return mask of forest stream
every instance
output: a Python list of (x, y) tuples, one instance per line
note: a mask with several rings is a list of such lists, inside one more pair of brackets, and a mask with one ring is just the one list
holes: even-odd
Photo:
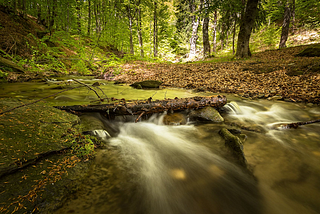
[[(116, 130), (117, 134), (103, 139), (106, 146), (98, 150), (95, 158), (90, 166), (89, 172), (79, 189), (54, 213), (137, 214), (283, 214), (313, 214), (320, 213), (320, 123), (300, 126), (296, 129), (269, 129), (279, 123), (290, 123), (320, 119), (320, 106), (263, 99), (257, 100), (243, 99), (227, 94), (228, 103), (222, 115), (225, 121), (221, 123), (187, 121), (186, 125), (170, 126), (163, 123), (164, 114), (153, 115), (146, 120), (136, 123), (131, 119), (110, 121), (98, 115), (93, 116), (102, 122), (106, 128)], [(109, 82), (100, 87), (108, 97), (131, 99), (158, 99), (212, 95), (208, 93), (194, 93), (188, 90), (172, 89), (144, 90), (134, 89), (128, 86), (115, 85)], [(55, 80), (45, 83), (16, 83), (4, 88), (1, 97), (9, 97), (33, 99), (44, 97), (69, 87), (64, 82), (58, 87)], [(251, 174), (233, 162), (233, 156), (225, 146), (225, 142), (218, 132), (225, 127), (236, 127), (243, 135), (243, 150)], [(68, 91), (46, 99), (51, 105), (69, 105), (95, 103), (99, 101), (92, 91), (82, 88)], [(100, 80), (81, 80), (86, 83), (93, 83)]]

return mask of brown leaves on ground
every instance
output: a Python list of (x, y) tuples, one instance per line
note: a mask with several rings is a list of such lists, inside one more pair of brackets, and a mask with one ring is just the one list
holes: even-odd
[(163, 81), (162, 86), (203, 90), (222, 93), (236, 93), (243, 97), (262, 98), (272, 97), (276, 96), (287, 101), (320, 103), (320, 57), (295, 57), (294, 55), (306, 48), (307, 45), (279, 50), (267, 51), (255, 54), (253, 57), (247, 60), (234, 60), (229, 62), (217, 63), (213, 62), (199, 63), (175, 64), (160, 64), (140, 62), (123, 66), (123, 71), (116, 79), (130, 84), (135, 82), (149, 79)]

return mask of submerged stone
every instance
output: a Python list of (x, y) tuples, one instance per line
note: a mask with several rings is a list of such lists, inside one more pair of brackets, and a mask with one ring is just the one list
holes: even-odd
[(147, 88), (159, 88), (159, 87), (162, 83), (161, 81), (151, 80), (147, 80), (145, 81), (137, 82), (130, 85), (131, 86), (138, 89)]

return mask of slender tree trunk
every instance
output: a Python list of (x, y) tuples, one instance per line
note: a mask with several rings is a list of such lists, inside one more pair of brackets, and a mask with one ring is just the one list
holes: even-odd
[(49, 27), (50, 35), (52, 35), (53, 29), (55, 23), (56, 11), (56, 1), (53, 1), (52, 4), (52, 8), (51, 12), (50, 17)]
[(70, 27), (69, 22), (70, 24), (70, 4), (71, 3), (67, 2), (67, 20), (66, 27), (66, 31), (69, 32)]
[(26, 4), (26, 0), (22, 0), (21, 4), (21, 8), (23, 15), (24, 19), (25, 18), (27, 17)]
[(17, 11), (17, 0), (13, 0), (12, 3), (12, 7), (15, 14)]
[(90, 36), (91, 32), (91, 0), (88, 0), (88, 22), (87, 35)]
[(129, 19), (129, 23), (130, 37), (130, 54), (134, 55), (134, 51), (133, 38), (133, 36), (132, 23), (133, 25), (132, 21), (133, 23), (132, 18), (130, 15)]
[(210, 54), (210, 46), (208, 30), (209, 24), (209, 17), (205, 17), (203, 21), (203, 44), (204, 54), (204, 58), (208, 57)]
[(222, 23), (221, 26), (220, 38), (221, 46), (221, 50), (224, 50), (225, 38), (225, 23)]
[(209, 0), (205, 0), (204, 2), (204, 6), (206, 10), (205, 11), (205, 17), (203, 21), (203, 29), (202, 27), (203, 35), (203, 50), (204, 58), (207, 58), (210, 54), (210, 46), (208, 30), (209, 26), (209, 21), (210, 21), (208, 12), (207, 10), (209, 6), (208, 1)]
[(35, 4), (37, 5), (37, 23), (40, 24), (41, 24), (41, 7), (39, 3)]
[(216, 50), (216, 45), (217, 47), (216, 39), (217, 23), (217, 10), (215, 10), (214, 12), (214, 16), (213, 31), (213, 51), (215, 54)]
[(143, 57), (144, 57), (143, 41), (142, 35), (141, 24), (141, 11), (140, 2), (139, 0), (137, 4), (138, 8), (137, 15), (138, 15), (137, 20), (137, 31), (139, 43), (140, 49), (140, 56)]
[(241, 58), (251, 57), (251, 53), (249, 47), (249, 42), (251, 34), (254, 24), (255, 20), (258, 10), (258, 4), (259, 0), (248, 0), (246, 6), (245, 13), (241, 17), (240, 28), (238, 36), (237, 49), (236, 53), (236, 57)]
[(289, 0), (287, 0), (287, 1), (284, 12), (284, 17), (283, 21), (281, 37), (280, 40), (279, 49), (287, 47), (286, 46), (286, 42), (288, 38), (290, 22), (291, 12)]
[(81, 35), (81, 13), (80, 4), (80, 0), (76, 0), (76, 6), (77, 16), (77, 20), (78, 34)]
[(292, 0), (292, 9), (291, 13), (292, 19), (292, 34), (294, 34), (295, 28), (295, 0)]
[(154, 23), (153, 30), (153, 44), (154, 48), (153, 53), (154, 51), (154, 57), (157, 57), (158, 55), (158, 34), (157, 30), (158, 32), (157, 19), (157, 3), (158, 2), (154, 1), (154, 21), (153, 25)]
[[(150, 21), (150, 28), (149, 26), (150, 32), (150, 38), (149, 36), (150, 40), (149, 39), (150, 43), (152, 43), (153, 39), (153, 34), (152, 21)], [(150, 44), (150, 56), (152, 56), (153, 50), (152, 44), (151, 46)]]
[(237, 16), (238, 15), (234, 14), (234, 20), (233, 33), (232, 40), (232, 44), (233, 56), (235, 53), (235, 38), (236, 30)]
[[(190, 49), (189, 58), (194, 58), (196, 55), (196, 45), (198, 37), (198, 29), (200, 22), (200, 16), (197, 17), (194, 15), (193, 14), (191, 18), (192, 22), (192, 32), (190, 40)], [(190, 12), (192, 13), (196, 12), (195, 9), (196, 6), (194, 1), (192, 0), (190, 2)], [(200, 11), (201, 10), (203, 1), (202, 0), (199, 6)]]

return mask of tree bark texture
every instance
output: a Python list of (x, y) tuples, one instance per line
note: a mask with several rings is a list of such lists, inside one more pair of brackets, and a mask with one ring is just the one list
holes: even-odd
[(90, 36), (91, 32), (91, 0), (88, 0), (88, 22), (87, 35)]
[(236, 57), (241, 58), (246, 58), (251, 56), (251, 53), (249, 47), (249, 42), (251, 34), (254, 24), (256, 16), (258, 12), (258, 4), (259, 0), (248, 0), (246, 5), (246, 9), (245, 10), (244, 15), (241, 16), (240, 27), (238, 38), (237, 46)]
[(76, 4), (77, 16), (77, 20), (78, 32), (79, 36), (81, 33), (81, 15), (80, 4), (80, 0), (76, 0)]
[(142, 35), (141, 24), (141, 11), (140, 2), (139, 0), (137, 4), (138, 8), (137, 15), (138, 15), (137, 20), (137, 31), (139, 43), (140, 49), (140, 56), (143, 57), (144, 57), (143, 41)]
[(205, 16), (203, 20), (203, 26), (202, 30), (203, 34), (203, 57), (206, 58), (210, 55), (210, 46), (208, 30), (209, 26), (209, 22), (210, 20), (208, 10), (209, 4), (208, 0), (204, 0)]
[(146, 101), (130, 101), (121, 100), (117, 103), (98, 105), (85, 105), (63, 106), (58, 106), (54, 107), (61, 110), (65, 110), (72, 113), (77, 114), (84, 112), (100, 112), (106, 114), (107, 116), (114, 115), (112, 116), (121, 115), (135, 115), (146, 114), (161, 113), (165, 111), (182, 111), (188, 109), (197, 109), (209, 106), (216, 108), (220, 108), (227, 103), (227, 99), (225, 96), (215, 95), (216, 96), (200, 97), (167, 99), (161, 100), (152, 101), (152, 98), (150, 98)]
[(213, 48), (212, 52), (216, 52), (216, 39), (217, 23), (217, 10), (215, 10), (214, 12), (214, 16), (213, 31)]
[(205, 17), (203, 21), (203, 46), (204, 58), (207, 58), (210, 54), (210, 46), (208, 30), (209, 25), (209, 21), (210, 21), (209, 17)]
[(287, 47), (286, 46), (286, 42), (288, 38), (290, 22), (291, 15), (291, 11), (290, 7), (289, 0), (287, 0), (287, 1), (284, 12), (284, 17), (282, 27), (281, 37), (280, 40), (279, 49)]
[(153, 47), (154, 57), (157, 57), (158, 55), (158, 35), (156, 34), (158, 34), (157, 30), (158, 32), (157, 19), (157, 3), (158, 2), (154, 1), (154, 15), (153, 32)]
[[(200, 22), (200, 16), (196, 17), (197, 16), (193, 14), (194, 13), (196, 12), (196, 8), (195, 1), (193, 0), (191, 0), (189, 4), (191, 14), (192, 14), (191, 21), (192, 19), (192, 31), (190, 41), (190, 49), (189, 58), (193, 58), (196, 54), (196, 45), (198, 37), (198, 29)], [(202, 8), (202, 2), (199, 7)]]

